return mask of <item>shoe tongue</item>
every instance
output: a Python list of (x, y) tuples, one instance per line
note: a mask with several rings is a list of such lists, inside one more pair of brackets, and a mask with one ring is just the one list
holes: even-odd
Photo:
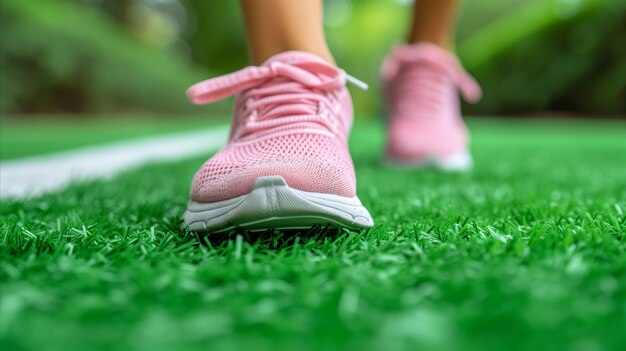
[(265, 66), (269, 65), (274, 62), (279, 62), (298, 65), (304, 63), (317, 63), (324, 64), (331, 67), (334, 67), (334, 65), (315, 55), (310, 53), (299, 51), (288, 51), (286, 52), (280, 53), (273, 56), (266, 60), (262, 65)]

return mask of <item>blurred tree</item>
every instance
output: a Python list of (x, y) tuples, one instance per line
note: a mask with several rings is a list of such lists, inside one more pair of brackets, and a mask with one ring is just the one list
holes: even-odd
[(626, 47), (622, 44), (626, 35), (626, 2), (607, 0), (585, 0), (569, 3), (558, 0), (547, 0), (520, 4), (516, 11), (512, 11), (479, 30), (462, 43), (459, 51), (468, 69), (477, 75), (485, 91), (483, 102), (476, 106), (467, 106), (467, 110), (475, 113), (496, 112), (502, 114), (536, 111), (574, 111), (588, 113), (626, 113)]
[(190, 111), (191, 107), (184, 95), (185, 89), (205, 73), (191, 68), (180, 57), (148, 46), (115, 25), (111, 19), (92, 8), (68, 1), (31, 0), (27, 1), (3, 0), (0, 4), (0, 12), (2, 49), (0, 53), (0, 111), (13, 113), (60, 112), (139, 111), (166, 112)]
[(187, 7), (189, 15), (189, 22), (187, 30), (182, 34), (190, 45), (194, 59), (214, 72), (226, 73), (243, 67), (247, 65), (246, 42), (241, 13), (239, 9), (239, 1), (217, 1), (195, 0), (184, 0), (183, 2)]
[(131, 7), (135, 4), (136, 0), (104, 0), (100, 2), (100, 6), (107, 12), (111, 15), (110, 16), (123, 26), (128, 26), (130, 22), (130, 17), (129, 15)]

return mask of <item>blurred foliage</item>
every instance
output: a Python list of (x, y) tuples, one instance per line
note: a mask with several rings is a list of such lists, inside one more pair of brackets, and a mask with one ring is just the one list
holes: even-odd
[(189, 109), (189, 105), (183, 91), (192, 83), (205, 73), (192, 69), (188, 63), (173, 53), (163, 52), (147, 45), (132, 36), (115, 22), (96, 9), (69, 1), (29, 0), (3, 0), (0, 4), (1, 39), (2, 47), (0, 58), (0, 111), (17, 112), (96, 112), (117, 110), (171, 112)]
[(518, 9), (502, 16), (488, 26), (478, 31), (460, 46), (460, 56), (467, 67), (479, 79), (485, 91), (483, 102), (470, 111), (496, 111), (507, 113), (520, 111), (549, 110), (614, 113), (626, 113), (626, 2), (606, 0), (568, 1), (554, 1), (528, 2)]
[[(3, 0), (0, 4), (1, 41), (0, 62), (0, 112), (19, 113), (46, 112), (150, 112), (154, 113), (199, 111), (187, 102), (183, 93), (189, 84), (207, 77), (236, 70), (247, 64), (245, 38), (238, 1), (174, 0)], [(485, 98), (480, 104), (466, 107), (468, 112), (476, 114), (505, 114), (552, 110), (586, 113), (626, 113), (626, 0), (472, 0), (465, 3), (458, 25), (459, 54), (470, 72), (478, 78), (485, 90)], [(361, 115), (379, 114), (382, 110), (377, 82), (380, 63), (393, 45), (403, 41), (410, 16), (410, 0), (327, 0), (325, 4), (325, 24), (329, 43), (339, 64), (352, 74), (370, 83), (372, 87), (368, 92), (354, 91), (356, 110)], [(216, 107), (225, 112), (229, 104), (221, 104)]]

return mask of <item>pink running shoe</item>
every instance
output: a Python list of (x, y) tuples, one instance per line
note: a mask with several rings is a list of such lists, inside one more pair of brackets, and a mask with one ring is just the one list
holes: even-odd
[(228, 144), (200, 168), (193, 181), (190, 201), (183, 219), (191, 230), (205, 232), (222, 232), (238, 227), (251, 230), (308, 228), (315, 225), (332, 225), (358, 229), (373, 226), (373, 220), (356, 195), (356, 182), (354, 169), (347, 145), (347, 141), (353, 118), (351, 97), (345, 86), (346, 80), (353, 81), (345, 72), (315, 56), (304, 52), (286, 52), (273, 57), (259, 67), (249, 67), (234, 73), (196, 84), (188, 90), (189, 97), (196, 104), (210, 103), (235, 94), (233, 120)]
[(383, 65), (382, 75), (386, 96), (388, 115), (388, 127), (387, 160), (394, 164), (414, 166), (433, 166), (446, 170), (465, 170), (471, 167), (472, 161), (468, 145), (468, 130), (461, 117), (458, 89), (468, 102), (477, 102), (482, 95), (480, 87), (472, 77), (464, 71), (456, 57), (449, 52), (433, 44), (421, 43), (411, 45), (405, 45), (395, 48)]

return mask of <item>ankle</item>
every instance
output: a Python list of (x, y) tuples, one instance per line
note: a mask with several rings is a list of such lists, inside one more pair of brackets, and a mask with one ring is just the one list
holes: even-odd
[(424, 37), (412, 35), (409, 39), (407, 43), (410, 45), (414, 45), (422, 43), (426, 43), (433, 44), (437, 46), (450, 52), (454, 53), (456, 52), (456, 48), (453, 40), (449, 38)]
[(279, 45), (270, 47), (256, 48), (250, 48), (250, 64), (257, 66), (262, 64), (272, 57), (278, 54), (289, 51), (300, 51), (309, 53), (317, 56), (331, 64), (335, 65), (335, 61), (329, 50), (325, 46), (321, 46), (300, 45), (295, 44), (291, 45)]

